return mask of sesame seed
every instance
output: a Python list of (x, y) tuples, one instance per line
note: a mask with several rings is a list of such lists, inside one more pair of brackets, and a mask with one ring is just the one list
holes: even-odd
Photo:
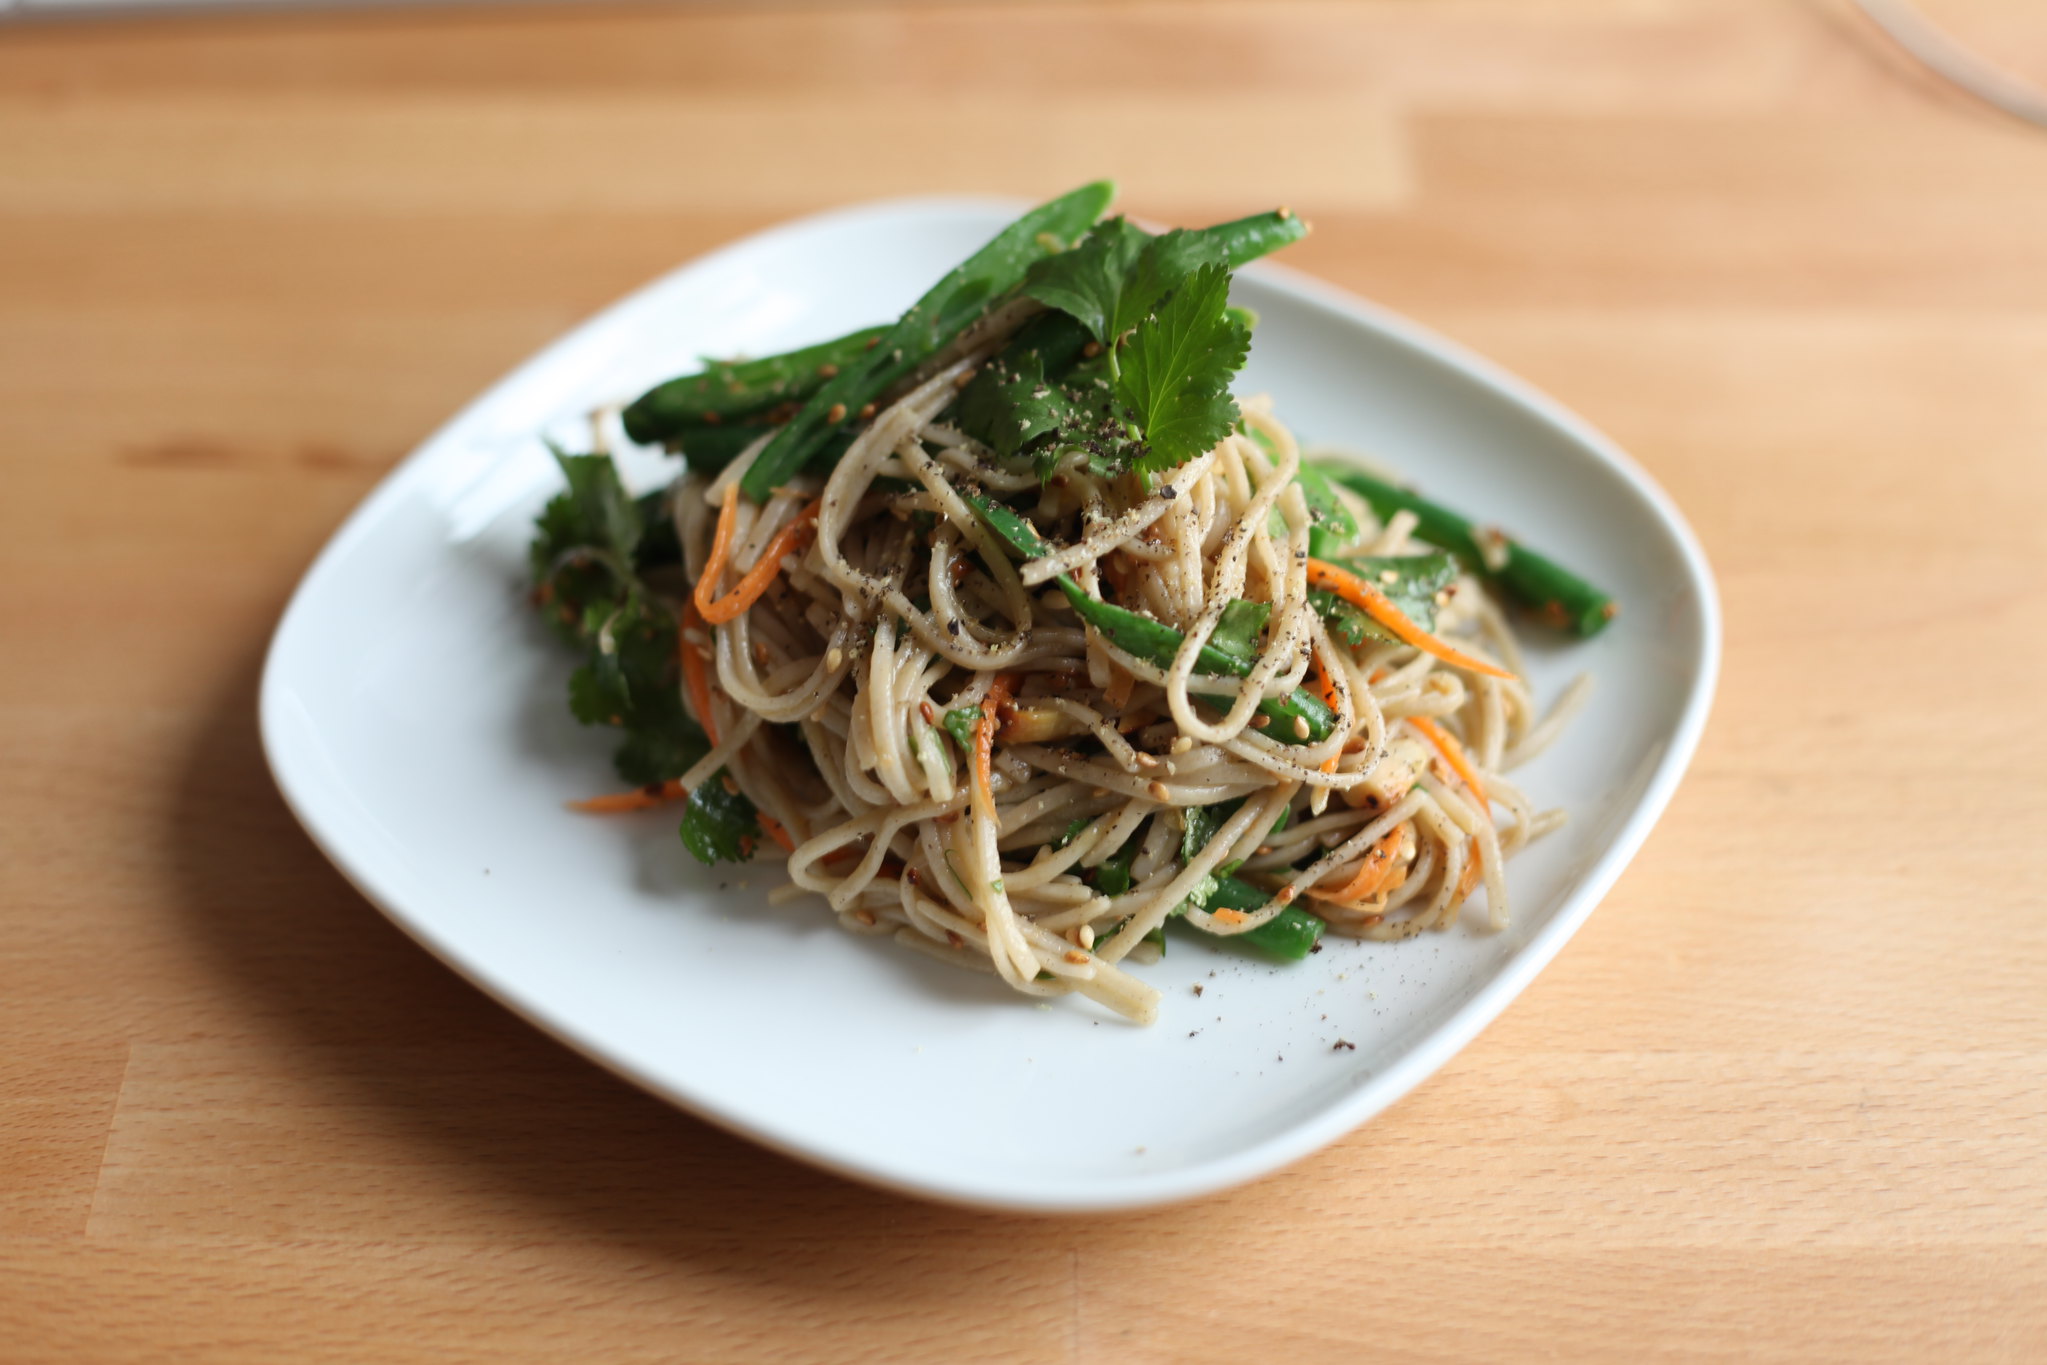
[(827, 670), (836, 670), (844, 663), (844, 652), (841, 647), (834, 645), (828, 649), (825, 658)]
[(1282, 205), (1276, 211), (1276, 216), (1283, 221), (1290, 219), (1292, 216), (1292, 212), (1289, 206)]
[(872, 927), (877, 922), (874, 915), (870, 910), (862, 909), (855, 912), (854, 918), (865, 926)]
[(826, 422), (835, 424), (844, 420), (847, 410), (844, 403), (834, 403), (826, 414)]
[(1147, 786), (1146, 791), (1148, 796), (1155, 801), (1162, 803), (1169, 802), (1171, 794), (1169, 790), (1162, 782), (1152, 781)]
[(1095, 942), (1095, 933), (1091, 926), (1084, 924), (1077, 927), (1075, 931), (1075, 941), (1082, 949), (1091, 949)]
[(1189, 736), (1183, 735), (1174, 740), (1170, 751), (1175, 755), (1183, 755), (1191, 751), (1194, 746), (1194, 740)]
[(1101, 342), (1091, 340), (1085, 344), (1082, 354), (1084, 358), (1091, 359), (1100, 355), (1103, 349)]
[(1269, 727), (1272, 718), (1262, 713), (1254, 715), (1250, 723), (1251, 727), (1256, 730), (1263, 730)]
[(868, 402), (861, 407), (856, 415), (862, 421), (872, 419), (877, 411), (875, 402)]
[(956, 389), (962, 390), (970, 385), (977, 372), (973, 370), (968, 370), (957, 376), (953, 382)]
[(1076, 949), (1067, 951), (1063, 956), (1066, 962), (1073, 965), (1085, 965), (1089, 959), (1088, 953)]
[(1137, 766), (1148, 770), (1155, 769), (1159, 766), (1160, 760), (1151, 754), (1139, 752), (1134, 755)]
[(1311, 728), (1305, 716), (1296, 716), (1293, 723), (1293, 734), (1300, 739), (1307, 739), (1311, 733)]
[(828, 362), (820, 365), (817, 372), (821, 378), (830, 379), (838, 376), (839, 366)]

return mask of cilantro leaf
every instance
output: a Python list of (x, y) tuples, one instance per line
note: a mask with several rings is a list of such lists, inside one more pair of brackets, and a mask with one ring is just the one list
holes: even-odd
[(984, 441), (1000, 455), (1008, 458), (1062, 428), (1073, 425), (1079, 415), (1076, 403), (1063, 389), (1045, 380), (1043, 355), (1025, 350), (1006, 366), (1001, 357), (986, 367), (969, 385), (956, 406), (956, 419), (961, 429)]
[(1131, 324), (1122, 320), (1126, 280), (1151, 238), (1119, 216), (1097, 224), (1085, 240), (1071, 250), (1039, 260), (1028, 272), (1020, 292), (1078, 320), (1097, 341), (1106, 345)]
[(1224, 314), (1230, 277), (1226, 266), (1203, 265), (1130, 337), (1117, 385), (1118, 394), (1142, 430), (1147, 448), (1135, 465), (1147, 474), (1168, 469), (1210, 449), (1227, 434), (1239, 413), (1227, 385), (1248, 354), (1249, 332)]
[(747, 861), (761, 835), (755, 806), (744, 794), (727, 788), (723, 769), (692, 791), (679, 829), (681, 840), (695, 858), (708, 866), (719, 861)]
[(568, 483), (566, 518), (573, 537), (571, 543), (609, 550), (623, 562), (630, 562), (643, 532), (639, 507), (626, 492), (609, 455), (569, 455), (557, 449), (553, 453)]

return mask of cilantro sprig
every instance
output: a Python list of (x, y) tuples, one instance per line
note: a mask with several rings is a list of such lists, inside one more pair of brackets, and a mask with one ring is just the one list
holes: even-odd
[[(951, 413), (952, 420), (1005, 457), (1034, 453), (1040, 477), (1047, 477), (1065, 452), (1079, 448), (1105, 467), (1153, 475), (1184, 463), (1222, 440), (1240, 415), (1228, 387), (1249, 353), (1250, 327), (1246, 313), (1227, 304), (1232, 266), (1299, 235), (1298, 224), (1283, 215), (1195, 231), (1175, 230), (1155, 237), (1120, 217), (1103, 221), (1073, 249), (1037, 261), (1019, 290), (1053, 311), (1024, 329), (971, 383)], [(1272, 235), (1272, 222), (1295, 224)], [(1273, 241), (1247, 235), (1253, 225)]]

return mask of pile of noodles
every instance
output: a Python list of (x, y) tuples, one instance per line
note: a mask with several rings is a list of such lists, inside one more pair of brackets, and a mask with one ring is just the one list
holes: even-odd
[[(750, 607), (715, 628), (685, 614), (684, 645), (715, 660), (705, 722), (716, 747), (681, 780), (690, 789), (723, 769), (793, 845), (779, 899), (815, 892), (848, 928), (998, 976), (1026, 995), (1082, 994), (1142, 1023), (1154, 1018), (1159, 994), (1124, 968), (1157, 952), (1145, 939), (1220, 867), (1276, 894), (1259, 912), (1185, 910), (1187, 920), (1215, 934), (1246, 933), (1295, 903), (1346, 935), (1389, 940), (1448, 925), (1480, 884), (1495, 927), (1508, 921), (1505, 856), (1563, 821), (1561, 812), (1538, 813), (1504, 774), (1548, 744), (1584, 692), (1582, 679), (1546, 718), (1538, 716), (1503, 614), (1474, 578), (1461, 578), (1441, 602), (1436, 633), (1517, 675), (1508, 681), (1458, 670), (1403, 644), (1334, 642), (1308, 596), (1309, 513), (1294, 477), (1302, 452), (1263, 400), (1244, 403), (1244, 433), (1154, 480), (1092, 467), (1084, 451), (1068, 452), (1049, 479), (992, 454), (938, 418), (994, 343), (984, 341), (880, 411), (827, 477), (799, 478), (757, 509), (737, 491), (753, 450), (711, 480), (693, 474), (677, 481), (671, 503), (691, 582), (704, 573), (721, 505), (739, 500), (714, 596), (742, 577), (799, 516), (816, 516), (815, 535)], [(1087, 590), (1186, 633), (1171, 668), (1131, 656), (1084, 627), (1052, 580), (1065, 572)], [(1266, 647), (1248, 678), (1195, 678), (1196, 653), (1234, 599), (1271, 604)], [(1013, 500), (1064, 549), (1018, 565), (960, 496), (962, 487)], [(1280, 743), (1254, 707), (1306, 683), (1330, 700), (1338, 722), (1318, 743)], [(993, 688), (1007, 690), (984, 791), (971, 761), (934, 723), (946, 711), (979, 705)], [(1343, 495), (1365, 535), (1355, 554), (1414, 553), (1409, 513), (1382, 524), (1363, 501)], [(1212, 839), (1183, 861), (1180, 811), (1242, 798)], [(1125, 893), (1102, 895), (1082, 878), (1143, 829)]]

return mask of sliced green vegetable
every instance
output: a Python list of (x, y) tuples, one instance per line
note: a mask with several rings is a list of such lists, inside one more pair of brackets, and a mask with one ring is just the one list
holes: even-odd
[(982, 714), (978, 707), (964, 707), (945, 711), (940, 719), (943, 727), (952, 737), (964, 753), (971, 754), (974, 748), (975, 731)]
[(1239, 599), (1231, 602), (1225, 607), (1210, 637), (1209, 645), (1243, 665), (1255, 664), (1257, 656), (1257, 644), (1271, 611), (1271, 604)]
[(762, 836), (755, 806), (743, 793), (728, 789), (723, 768), (710, 779), (698, 785), (691, 793), (680, 826), (680, 839), (697, 860), (708, 865), (721, 861), (747, 861)]
[(1091, 878), (1094, 889), (1107, 896), (1122, 895), (1131, 888), (1131, 868), (1140, 845), (1137, 835), (1133, 833), (1132, 837), (1116, 852), (1093, 869)]
[(1489, 565), (1479, 542), (1482, 532), (1461, 515), (1408, 490), (1386, 483), (1353, 467), (1335, 462), (1320, 462), (1319, 467), (1326, 475), (1363, 496), (1383, 520), (1404, 509), (1416, 515), (1418, 534), (1427, 541), (1453, 553), (1473, 572), (1491, 578), (1548, 624), (1588, 637), (1597, 634), (1618, 612), (1614, 599), (1562, 566), (1502, 535), (1495, 541), (1502, 562), (1497, 570)]
[[(1439, 594), (1455, 582), (1459, 566), (1453, 555), (1440, 551), (1416, 556), (1359, 557), (1332, 561), (1382, 590), (1410, 621), (1425, 632), (1435, 630)], [(1397, 643), (1399, 638), (1350, 602), (1325, 589), (1311, 588), (1308, 596), (1336, 640), (1354, 647), (1373, 641)]]
[[(1155, 620), (1092, 598), (1066, 575), (1056, 580), (1081, 618), (1120, 648), (1161, 667), (1169, 667), (1185, 637), (1182, 632)], [(1310, 743), (1328, 736), (1336, 718), (1323, 701), (1298, 687), (1285, 698), (1262, 698), (1256, 709), (1274, 722), (1264, 733), (1288, 745)], [(1210, 645), (1203, 645), (1195, 664), (1196, 672), (1227, 676), (1247, 676), (1254, 667)], [(1215, 705), (1228, 707), (1228, 698), (1210, 698)], [(1306, 735), (1297, 733), (1296, 721), (1305, 722)]]
[[(1209, 942), (1245, 945), (1284, 961), (1301, 961), (1313, 951), (1325, 928), (1321, 919), (1295, 906), (1288, 906), (1271, 920), (1258, 927), (1237, 935), (1215, 935), (1198, 930)], [(1211, 911), (1228, 908), (1248, 912), (1260, 909), (1270, 901), (1272, 893), (1230, 876), (1221, 876), (1203, 908)]]
[(869, 349), (890, 329), (886, 323), (807, 347), (749, 361), (708, 363), (701, 373), (672, 379), (651, 389), (623, 410), (622, 419), (628, 437), (640, 443), (666, 442), (684, 438), (690, 430), (751, 415), (782, 404), (801, 401), (822, 386), (832, 374), (864, 361)]
[(824, 446), (826, 439), (863, 408), (944, 348), (997, 299), (1017, 285), (1030, 264), (1075, 241), (1094, 223), (1114, 193), (1110, 182), (1096, 182), (1029, 211), (937, 283), (859, 361), (840, 370), (807, 399), (800, 410), (774, 436), (749, 469), (740, 486), (747, 497), (759, 503), (805, 468)]

